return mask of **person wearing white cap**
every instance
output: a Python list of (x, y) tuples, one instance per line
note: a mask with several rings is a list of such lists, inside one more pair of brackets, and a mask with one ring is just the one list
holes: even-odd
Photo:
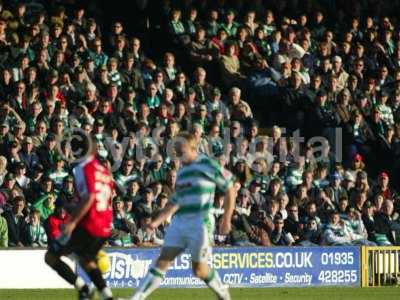
[(355, 178), (351, 172), (350, 171), (346, 171), (344, 174), (343, 179), (343, 186), (348, 193), (354, 186), (355, 184)]
[(332, 68), (333, 74), (335, 74), (337, 78), (338, 86), (339, 90), (341, 90), (345, 88), (349, 77), (349, 75), (343, 68), (342, 62), (342, 58), (339, 56), (334, 56), (332, 59)]

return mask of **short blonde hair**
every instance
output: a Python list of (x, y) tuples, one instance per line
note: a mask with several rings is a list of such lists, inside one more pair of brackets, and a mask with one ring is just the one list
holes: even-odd
[(188, 132), (182, 132), (178, 134), (178, 140), (179, 138), (181, 142), (182, 141), (184, 140), (186, 144), (187, 144), (193, 149), (197, 149), (198, 147), (198, 142), (199, 142), (194, 135)]

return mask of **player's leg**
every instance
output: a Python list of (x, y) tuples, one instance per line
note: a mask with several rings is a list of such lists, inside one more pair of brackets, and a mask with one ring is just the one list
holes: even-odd
[(225, 300), (230, 300), (230, 296), (228, 288), (223, 283), (217, 272), (213, 269), (209, 267), (208, 262), (212, 251), (210, 238), (211, 234), (210, 230), (205, 226), (201, 231), (200, 235), (193, 235), (189, 242), (189, 249), (191, 253), (192, 259), (192, 267), (194, 275), (203, 280), (207, 285), (217, 295), (218, 299)]
[(107, 239), (105, 238), (96, 238), (91, 236), (82, 229), (82, 238), (86, 240), (85, 243), (82, 239), (80, 246), (75, 248), (74, 253), (79, 257), (79, 263), (91, 280), (96, 287), (100, 294), (103, 299), (109, 300), (113, 299), (111, 289), (107, 285), (98, 266), (97, 261), (97, 255), (105, 243)]
[(226, 285), (224, 285), (218, 273), (214, 269), (210, 268), (206, 262), (198, 262), (192, 261), (192, 267), (194, 275), (203, 280), (212, 291), (217, 295), (218, 299), (225, 300), (231, 300), (230, 296), (229, 291)]
[(60, 245), (55, 243), (49, 245), (49, 249), (45, 255), (45, 261), (47, 265), (48, 265), (59, 274), (59, 276), (75, 287), (78, 291), (81, 299), (87, 298), (89, 294), (89, 289), (82, 278), (76, 275), (72, 269), (65, 262), (61, 260), (61, 256), (64, 255), (69, 254), (68, 245), (62, 249)]
[(147, 298), (153, 291), (159, 287), (169, 267), (176, 257), (183, 252), (184, 249), (179, 247), (163, 247), (160, 255), (153, 267), (151, 267), (149, 271), (145, 277), (136, 291), (134, 295), (131, 299), (134, 300), (142, 300)]
[(97, 264), (95, 259), (91, 258), (80, 258), (79, 262), (81, 266), (85, 271), (97, 289), (100, 293), (101, 297), (105, 300), (109, 300), (113, 299), (113, 296), (111, 290), (107, 285)]

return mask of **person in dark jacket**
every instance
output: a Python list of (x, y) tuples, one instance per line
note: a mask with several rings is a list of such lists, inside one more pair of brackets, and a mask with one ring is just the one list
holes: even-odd
[(281, 121), (290, 132), (300, 128), (300, 129), (304, 127), (306, 102), (306, 97), (303, 90), (302, 85), (302, 79), (299, 73), (294, 73), (290, 78), (290, 87), (282, 89), (281, 96), (280, 113)]
[(299, 220), (299, 218), (298, 205), (294, 203), (290, 203), (287, 208), (288, 213), (288, 217), (285, 219), (284, 224), (284, 230), (292, 235), (295, 241), (299, 240), (302, 234), (302, 227), (303, 227)]
[(368, 240), (374, 241), (375, 230), (374, 211), (374, 205), (369, 201), (367, 201), (364, 205), (363, 207), (362, 220), (366, 229), (368, 236)]
[(276, 215), (274, 219), (274, 229), (271, 234), (270, 238), (272, 243), (273, 244), (277, 246), (289, 246), (293, 245), (295, 241), (292, 235), (284, 230), (284, 222), (283, 218), (279, 215)]
[(314, 128), (314, 130), (310, 130), (316, 135), (323, 136), (327, 138), (332, 148), (334, 148), (335, 144), (335, 130), (339, 123), (339, 118), (332, 109), (330, 104), (327, 101), (327, 94), (324, 90), (320, 90), (317, 94), (315, 102), (315, 106), (312, 110), (311, 118), (310, 119), (312, 122), (309, 124), (310, 128)]
[(302, 246), (316, 246), (321, 244), (322, 242), (322, 231), (319, 227), (318, 224), (317, 219), (313, 218), (309, 218), (307, 222), (303, 231), (303, 234), (298, 244)]
[(3, 215), (7, 222), (8, 227), (9, 241), (9, 247), (22, 247), (27, 244), (27, 240), (25, 239), (27, 236), (28, 225), (26, 221), (26, 217), (23, 212), (25, 207), (25, 202), (24, 197), (18, 196), (13, 199), (13, 206), (11, 210), (7, 211)]
[(393, 213), (394, 208), (393, 203), (391, 200), (386, 199), (383, 204), (380, 212), (376, 215), (375, 219), (375, 242), (380, 246), (395, 245), (395, 240), (394, 225), (391, 217)]

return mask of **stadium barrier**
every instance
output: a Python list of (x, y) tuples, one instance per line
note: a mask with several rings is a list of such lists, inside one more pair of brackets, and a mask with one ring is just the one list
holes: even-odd
[(390, 246), (392, 247), (362, 247), (361, 251), (362, 251), (361, 256), (362, 260), (361, 264), (362, 270), (362, 274), (361, 287), (374, 287), (392, 285), (398, 285), (400, 282), (400, 247)]
[[(361, 279), (360, 266), (360, 247), (354, 247), (230, 247), (228, 248), (214, 248), (211, 265), (218, 271), (224, 283), (234, 287), (296, 287), (319, 286), (360, 286)], [(159, 255), (159, 249), (130, 248), (132, 249), (107, 249), (111, 265), (109, 272), (104, 275), (109, 285), (114, 288), (134, 288), (138, 286), (148, 270), (152, 262)], [(204, 283), (192, 275), (189, 253), (184, 253), (175, 260), (161, 285), (167, 288), (195, 288), (205, 287)], [(78, 269), (79, 274), (85, 278), (85, 273)]]
[[(400, 247), (272, 247), (268, 248), (258, 247), (234, 247), (230, 248), (215, 248), (213, 252), (212, 265), (220, 274), (223, 281), (228, 284), (235, 287), (295, 287), (318, 286), (357, 286), (368, 287), (399, 284), (400, 271)], [(41, 249), (23, 249), (0, 249), (0, 289), (57, 288), (72, 288), (45, 264), (43, 259), (45, 250)], [(110, 261), (110, 271), (104, 275), (108, 283), (112, 288), (137, 287), (147, 272), (152, 262), (159, 253), (159, 249), (151, 248), (107, 248)], [(204, 287), (204, 283), (192, 276), (189, 253), (183, 253), (172, 265), (161, 287), (179, 288), (186, 287)], [(73, 260), (65, 259), (74, 269), (76, 265)], [(78, 269), (79, 273), (83, 275), (82, 271)]]
[[(48, 289), (71, 288), (71, 286), (61, 278), (49, 267), (45, 264), (44, 259), (45, 249), (8, 248), (0, 250), (0, 289)], [(75, 269), (76, 265), (74, 261), (67, 258), (62, 258), (65, 262)]]

